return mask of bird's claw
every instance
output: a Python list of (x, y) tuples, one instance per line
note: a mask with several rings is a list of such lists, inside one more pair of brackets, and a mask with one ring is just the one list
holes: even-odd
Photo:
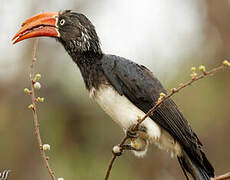
[(130, 138), (138, 138), (139, 136), (139, 135), (135, 130), (134, 132), (131, 128), (126, 131), (126, 135)]
[(132, 145), (126, 144), (122, 144), (124, 145), (118, 145), (113, 147), (112, 152), (115, 156), (121, 156), (122, 155), (124, 150), (134, 151), (138, 151), (137, 150), (136, 148), (131, 146)]
[(127, 150), (134, 151), (132, 150), (136, 151), (137, 149), (129, 144), (125, 144), (121, 146), (123, 150)]
[(146, 132), (146, 128), (143, 126), (139, 126), (137, 130), (134, 130), (134, 127), (136, 126), (132, 126), (128, 128), (126, 132), (127, 137), (129, 137), (131, 139), (135, 139), (139, 137), (141, 135), (137, 132), (139, 131), (144, 132)]

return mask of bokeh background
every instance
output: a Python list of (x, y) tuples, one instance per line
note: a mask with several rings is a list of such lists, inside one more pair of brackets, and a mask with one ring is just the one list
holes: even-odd
[[(156, 0), (152, 1), (148, 0), (99, 0), (95, 1), (91, 0), (41, 0), (37, 1), (25, 0), (1, 0), (0, 10), (1, 14), (0, 43), (0, 172), (7, 169), (11, 170), (9, 180), (46, 180), (51, 179), (40, 158), (38, 145), (35, 137), (31, 111), (27, 107), (30, 103), (30, 97), (24, 94), (23, 89), (29, 86), (29, 67), (31, 59), (33, 40), (27, 40), (12, 46), (11, 39), (25, 19), (41, 12), (71, 9), (85, 14), (94, 24), (101, 40), (101, 44), (104, 52), (119, 55), (133, 60), (149, 67), (159, 78), (167, 89), (178, 86), (179, 82), (184, 82), (190, 79), (190, 67), (204, 64), (208, 70), (220, 64), (222, 60), (230, 58), (230, 0)], [(80, 179), (89, 180), (99, 180), (103, 179), (111, 157), (111, 149), (123, 136), (122, 130), (89, 98), (78, 69), (59, 43), (49, 38), (40, 38), (36, 66), (36, 72), (42, 75), (41, 81), (42, 89), (37, 92), (38, 96), (45, 97), (45, 103), (39, 105), (38, 115), (43, 142), (51, 145), (51, 150), (47, 153), (50, 158), (51, 165), (57, 177), (62, 177), (66, 180)], [(215, 168), (217, 176), (230, 170), (230, 70), (226, 70), (213, 76), (198, 82), (173, 97), (183, 113), (199, 136), (204, 145), (205, 152)], [(115, 162), (110, 179), (143, 180), (178, 180), (184, 178), (176, 159), (171, 159), (168, 153), (162, 152), (152, 145), (147, 155), (142, 159), (135, 158), (132, 153), (127, 152)]]

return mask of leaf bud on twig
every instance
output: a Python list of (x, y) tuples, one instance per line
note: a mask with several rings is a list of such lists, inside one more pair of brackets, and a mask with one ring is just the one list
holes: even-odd
[(115, 146), (114, 146), (112, 150), (114, 154), (120, 154), (121, 152), (121, 147), (117, 145)]
[(37, 97), (37, 101), (43, 103), (45, 99), (44, 97)]
[(193, 72), (191, 74), (192, 79), (196, 79), (197, 75), (197, 73)]
[(24, 92), (29, 94), (30, 93), (32, 92), (27, 88), (24, 88)]
[(38, 81), (41, 77), (41, 74), (36, 74), (34, 78), (34, 81)]
[(27, 107), (30, 109), (34, 109), (34, 106), (35, 105), (31, 104)]
[(41, 88), (41, 84), (39, 82), (35, 82), (34, 84), (34, 88), (38, 90)]
[(200, 71), (205, 72), (206, 72), (206, 69), (204, 65), (200, 65), (199, 68)]
[(176, 88), (172, 88), (171, 91), (173, 93), (174, 93), (178, 90)]
[(43, 150), (45, 151), (50, 150), (50, 145), (48, 144), (43, 144)]
[(223, 65), (230, 67), (230, 62), (228, 60), (224, 60), (223, 63)]
[(196, 71), (196, 67), (191, 67), (191, 71), (194, 72)]
[(131, 140), (131, 142), (132, 146), (136, 149), (138, 149), (139, 145), (135, 140)]
[(165, 95), (162, 91), (160, 94), (160, 97), (158, 98), (158, 102), (162, 101), (166, 95), (166, 93)]

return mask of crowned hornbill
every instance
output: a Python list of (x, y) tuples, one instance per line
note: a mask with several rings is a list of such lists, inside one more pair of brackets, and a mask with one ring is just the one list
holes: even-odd
[(37, 15), (25, 21), (20, 29), (13, 39), (15, 43), (28, 38), (43, 36), (55, 37), (64, 47), (73, 60), (78, 66), (90, 95), (116, 123), (118, 123), (129, 135), (133, 133), (131, 144), (124, 146), (133, 151), (136, 156), (143, 156), (146, 152), (149, 143), (154, 143), (160, 148), (170, 152), (173, 156), (177, 157), (182, 169), (187, 171), (195, 180), (207, 180), (214, 176), (214, 170), (205, 155), (202, 149), (202, 145), (198, 138), (172, 99), (165, 100), (161, 106), (156, 109), (151, 116), (146, 119), (135, 133), (130, 130), (136, 122), (137, 116), (144, 116), (154, 105), (157, 101), (161, 92), (167, 93), (159, 81), (152, 73), (152, 72), (142, 65), (140, 65), (119, 56), (103, 54), (100, 45), (98, 36), (93, 25), (84, 15), (67, 10), (62, 12), (48, 12)]

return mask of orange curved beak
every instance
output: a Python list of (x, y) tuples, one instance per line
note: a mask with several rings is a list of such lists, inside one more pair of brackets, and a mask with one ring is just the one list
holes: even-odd
[(47, 12), (45, 13), (39, 14), (34, 16), (29, 19), (28, 19), (22, 23), (22, 27), (16, 34), (12, 39), (13, 43), (14, 44), (21, 41), (25, 39), (36, 37), (44, 36), (55, 37), (60, 37), (57, 27), (56, 23), (57, 25), (58, 12)]

